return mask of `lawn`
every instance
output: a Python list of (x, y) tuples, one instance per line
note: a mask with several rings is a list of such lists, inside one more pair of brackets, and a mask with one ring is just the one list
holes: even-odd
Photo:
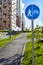
[(30, 32), (28, 32), (26, 37), (27, 39), (31, 39), (32, 35), (32, 33)]
[[(39, 46), (41, 47), (37, 48), (37, 42), (35, 40), (34, 45), (34, 65), (43, 65), (43, 44), (41, 43), (39, 43)], [(22, 65), (32, 65), (32, 42), (28, 42), (27, 41), (26, 46), (24, 53)]]
[(5, 39), (0, 40), (0, 48), (6, 45), (11, 41), (16, 38), (19, 34), (14, 34), (16, 35), (12, 35), (10, 40), (9, 36), (8, 38), (3, 38)]
[[(35, 40), (34, 38), (34, 60), (34, 65), (43, 65), (43, 43), (41, 42), (37, 42), (37, 40), (36, 41), (37, 38), (36, 34), (34, 34), (34, 37), (35, 39), (36, 38)], [(32, 40), (31, 42), (27, 42), (26, 45), (23, 57), (22, 64), (23, 65), (32, 65)], [(32, 33), (30, 33), (32, 32), (28, 33), (26, 37), (27, 39), (31, 39), (32, 37)], [(42, 36), (39, 37), (42, 38)]]
[[(38, 38), (39, 35), (39, 38), (43, 38), (43, 34), (38, 33), (40, 34), (34, 33), (34, 38)], [(27, 39), (31, 39), (32, 37), (32, 32), (28, 32), (26, 37)]]

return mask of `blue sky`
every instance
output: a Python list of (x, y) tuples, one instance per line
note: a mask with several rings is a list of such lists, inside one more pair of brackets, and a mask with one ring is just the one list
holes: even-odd
[[(43, 0), (22, 0), (22, 1), (24, 5), (23, 11), (25, 12), (25, 9), (28, 5), (33, 4), (37, 5), (38, 6), (40, 10), (40, 14), (38, 18), (35, 20), (34, 21), (34, 27), (37, 25), (42, 26), (43, 24), (43, 17), (42, 19), (43, 15), (43, 8), (42, 3), (43, 5)], [(29, 26), (27, 27), (31, 27), (31, 21), (26, 18), (26, 17), (25, 15), (26, 22), (25, 20), (26, 26), (26, 27)]]

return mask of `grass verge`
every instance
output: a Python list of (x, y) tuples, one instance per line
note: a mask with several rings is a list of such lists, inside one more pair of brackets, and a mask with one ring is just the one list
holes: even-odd
[(19, 34), (14, 34), (16, 35), (12, 35), (10, 40), (9, 37), (4, 39), (0, 40), (0, 48), (4, 46), (17, 37)]
[[(43, 44), (41, 43), (39, 43), (39, 46), (41, 47), (37, 48), (37, 42), (35, 40), (34, 45), (34, 65), (43, 65)], [(27, 42), (26, 44), (26, 48), (25, 49), (23, 58), (22, 65), (32, 65), (32, 42)]]
[[(37, 33), (34, 33), (34, 38), (37, 38), (35, 39), (39, 38), (43, 38), (43, 35), (41, 34), (38, 35)], [(32, 37), (32, 32), (31, 32), (27, 33), (27, 34), (26, 38), (29, 39), (33, 38)]]
[[(37, 40), (34, 39), (34, 65), (43, 65), (43, 43), (41, 42), (38, 43)], [(23, 57), (22, 64), (23, 65), (32, 65), (32, 40), (31, 42), (27, 42), (26, 45), (26, 46)], [(28, 33), (26, 37), (27, 39), (31, 39), (32, 37), (32, 33), (30, 33), (32, 32)], [(36, 34), (35, 33), (34, 38), (38, 39), (37, 38)], [(42, 36), (39, 37), (42, 38)]]
[(29, 39), (31, 39), (32, 35), (32, 33), (30, 32), (28, 33), (27, 34), (26, 38)]

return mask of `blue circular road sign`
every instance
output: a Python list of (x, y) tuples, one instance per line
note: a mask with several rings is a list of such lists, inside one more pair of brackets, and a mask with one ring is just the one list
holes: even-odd
[(30, 5), (26, 8), (25, 13), (25, 14), (27, 18), (33, 20), (31, 19), (36, 19), (39, 15), (40, 14), (40, 10), (38, 6), (34, 5)]

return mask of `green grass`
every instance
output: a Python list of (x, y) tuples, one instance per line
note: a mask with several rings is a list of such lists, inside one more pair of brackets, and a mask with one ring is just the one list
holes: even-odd
[(32, 35), (32, 33), (30, 32), (28, 33), (27, 34), (26, 38), (29, 39), (31, 39)]
[[(37, 37), (35, 33), (34, 37), (35, 39), (36, 38), (35, 40), (34, 38), (34, 42), (34, 65), (43, 65), (43, 43), (39, 42), (38, 44), (37, 39), (36, 41)], [(26, 44), (26, 48), (25, 49), (23, 58), (22, 63), (22, 65), (32, 65), (32, 40), (31, 42), (27, 42)], [(32, 33), (30, 32), (29, 34), (28, 32), (26, 38), (29, 39), (33, 38), (32, 37)], [(43, 38), (41, 35), (40, 34), (40, 38)]]
[[(26, 38), (29, 39), (33, 38), (32, 37), (32, 32), (31, 32), (27, 33), (27, 34)], [(38, 38), (38, 37), (37, 33), (34, 33), (34, 38)], [(39, 34), (39, 38), (43, 38), (43, 35), (41, 34)]]
[(0, 40), (0, 48), (4, 46), (17, 37), (19, 34), (14, 34), (16, 35), (12, 35), (11, 38), (11, 40), (9, 37), (4, 39)]
[[(43, 44), (41, 43), (39, 43), (40, 48), (37, 48), (37, 42), (35, 40), (34, 45), (34, 62), (35, 64), (33, 65), (43, 65)], [(23, 60), (22, 65), (32, 65), (32, 42), (27, 42), (26, 44), (26, 48), (25, 48)]]

